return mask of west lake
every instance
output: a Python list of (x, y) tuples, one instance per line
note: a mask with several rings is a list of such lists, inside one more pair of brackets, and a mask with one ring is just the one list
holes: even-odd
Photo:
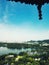
[(19, 49), (10, 49), (6, 47), (0, 47), (0, 55), (9, 54), (7, 53), (11, 53), (20, 54), (18, 53), (25, 51), (23, 52), (31, 51), (31, 48), (29, 48), (23, 49), (25, 48)]

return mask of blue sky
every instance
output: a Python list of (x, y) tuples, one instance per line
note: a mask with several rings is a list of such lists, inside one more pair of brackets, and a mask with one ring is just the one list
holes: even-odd
[(15, 41), (21, 42), (19, 41), (23, 42), (21, 41), (34, 40), (38, 40), (49, 39), (49, 4), (44, 4), (46, 5), (42, 6), (42, 15), (43, 19), (41, 20), (39, 20), (38, 15), (38, 11), (36, 5), (31, 6), (33, 5), (24, 4), (26, 3), (21, 4), (20, 2), (14, 3), (16, 2), (10, 2), (12, 1), (9, 2), (5, 0), (0, 0), (0, 41), (5, 41), (9, 42), (7, 41), (12, 42), (17, 42)]

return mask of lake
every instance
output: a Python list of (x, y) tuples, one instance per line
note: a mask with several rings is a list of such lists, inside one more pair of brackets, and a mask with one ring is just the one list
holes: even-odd
[(23, 52), (31, 51), (31, 48), (29, 48), (23, 49), (25, 48), (19, 49), (10, 49), (6, 47), (0, 47), (0, 55), (9, 54), (7, 53), (11, 53), (20, 54), (18, 53), (25, 51)]

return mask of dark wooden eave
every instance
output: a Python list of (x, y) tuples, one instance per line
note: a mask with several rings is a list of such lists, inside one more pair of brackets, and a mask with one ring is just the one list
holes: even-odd
[(44, 6), (45, 3), (49, 4), (49, 0), (6, 0), (9, 1), (21, 2), (22, 3), (34, 5), (34, 3), (37, 7), (39, 15), (39, 19), (41, 20), (42, 18), (42, 14), (41, 9), (43, 4)]

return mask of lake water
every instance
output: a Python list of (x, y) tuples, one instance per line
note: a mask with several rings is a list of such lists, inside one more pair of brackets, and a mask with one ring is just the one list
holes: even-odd
[(11, 53), (13, 53), (20, 54), (18, 53), (25, 51), (23, 52), (31, 51), (31, 48), (23, 49), (25, 48), (19, 49), (10, 49), (6, 47), (0, 47), (0, 55)]

